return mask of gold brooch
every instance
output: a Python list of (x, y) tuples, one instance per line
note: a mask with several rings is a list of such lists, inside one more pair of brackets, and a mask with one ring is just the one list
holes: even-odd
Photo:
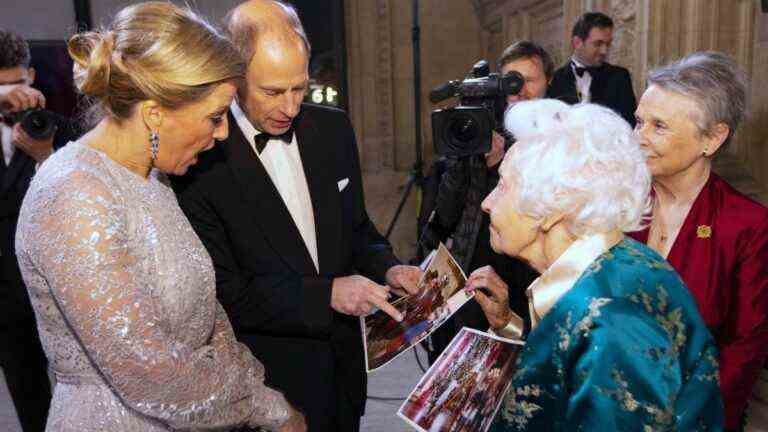
[(697, 234), (698, 238), (710, 238), (712, 233), (712, 229), (711, 226), (707, 225), (699, 225), (697, 228)]

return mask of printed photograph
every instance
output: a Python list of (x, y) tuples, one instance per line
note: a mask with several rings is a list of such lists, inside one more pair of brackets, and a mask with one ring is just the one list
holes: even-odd
[(391, 303), (405, 317), (399, 323), (381, 310), (360, 319), (363, 333), (366, 356), (366, 367), (368, 372), (378, 369), (421, 341), (435, 330), (472, 297), (462, 290), (466, 281), (466, 277), (445, 246), (440, 244), (436, 253), (432, 258), (419, 283), (419, 292), (413, 295), (402, 297)]
[(515, 370), (516, 359), (523, 345), (521, 341), (512, 341), (465, 327), (457, 334), (448, 347), (422, 378), (398, 411), (398, 415), (418, 431), (429, 432), (484, 432), (488, 430), (508, 388)]

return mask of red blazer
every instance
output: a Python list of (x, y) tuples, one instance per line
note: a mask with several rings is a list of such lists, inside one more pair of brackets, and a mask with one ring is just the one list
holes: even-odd
[[(754, 383), (768, 353), (768, 209), (738, 192), (713, 172), (694, 202), (683, 224), (667, 259), (680, 275), (697, 301), (702, 317), (715, 338), (720, 351), (720, 383), (725, 406), (726, 428), (733, 429), (739, 427), (742, 414)], [(642, 242), (647, 243), (648, 233), (648, 229), (629, 235)]]

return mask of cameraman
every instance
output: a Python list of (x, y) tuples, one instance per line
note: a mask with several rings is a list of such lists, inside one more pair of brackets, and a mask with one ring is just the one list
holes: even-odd
[[(474, 270), (489, 266), (482, 270), (492, 277), (494, 271), (510, 288), (509, 306), (521, 317), (528, 317), (528, 310), (525, 290), (537, 275), (532, 269), (522, 262), (504, 255), (495, 254), (490, 246), (489, 217), (480, 208), (481, 202), (499, 182), (498, 168), (505, 152), (513, 142), (495, 131), (492, 134), (492, 150), (485, 155), (460, 158), (447, 158), (437, 163), (444, 163), (445, 168), (439, 185), (433, 213), (423, 231), (420, 244), (427, 251), (435, 248), (440, 241), (445, 242), (451, 238), (450, 251), (468, 276)], [(519, 101), (543, 98), (552, 77), (554, 66), (550, 56), (544, 49), (534, 42), (523, 40), (511, 45), (504, 50), (498, 62), (501, 75), (514, 71), (519, 72), (526, 81), (519, 94), (506, 96), (508, 106)], [(459, 330), (465, 326), (486, 331), (489, 325), (477, 302), (470, 302), (461, 309), (444, 325), (431, 336), (432, 346), (429, 357), (431, 363), (435, 360)]]
[[(7, 117), (3, 117), (0, 129), (0, 235), (0, 363), (24, 432), (44, 430), (51, 394), (47, 371), (47, 361), (39, 340), (34, 314), (19, 271), (15, 250), (15, 234), (17, 221), (22, 201), (38, 164), (42, 163), (53, 151), (53, 137), (40, 140), (31, 138), (21, 127), (19, 123), (11, 124)], [(28, 45), (20, 36), (0, 29), (0, 114), (10, 114), (34, 108), (45, 108), (45, 99), (41, 92), (31, 87), (36, 73), (30, 66), (30, 54)]]

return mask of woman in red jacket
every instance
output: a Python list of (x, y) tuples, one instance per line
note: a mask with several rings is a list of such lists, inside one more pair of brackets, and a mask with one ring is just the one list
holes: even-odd
[(668, 260), (681, 276), (696, 300), (702, 316), (717, 342), (720, 352), (720, 382), (725, 408), (727, 430), (740, 430), (745, 405), (768, 352), (768, 209), (738, 192), (712, 171), (712, 161), (716, 152), (728, 144), (745, 114), (747, 85), (746, 77), (731, 58), (719, 53), (699, 52), (651, 72), (648, 79), (648, 87), (642, 97), (636, 112), (638, 134), (653, 178), (654, 204), (651, 225), (644, 231), (635, 234), (634, 238), (645, 242)]

